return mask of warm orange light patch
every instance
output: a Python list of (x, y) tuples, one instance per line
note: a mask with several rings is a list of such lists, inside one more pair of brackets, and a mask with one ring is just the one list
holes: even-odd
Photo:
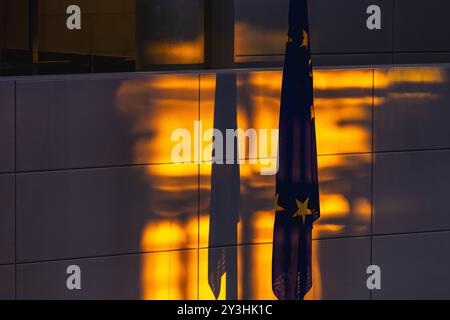
[[(329, 106), (327, 101), (319, 101), (316, 105), (316, 130), (318, 154), (335, 154), (357, 152), (366, 152), (370, 151), (371, 133), (368, 129), (371, 125), (371, 107), (365, 108), (366, 102), (364, 99), (349, 99), (352, 103), (345, 104), (341, 104), (333, 106), (333, 102)], [(361, 126), (360, 123), (366, 122), (367, 126)]]
[(350, 209), (348, 200), (341, 194), (325, 194), (320, 196), (320, 204), (322, 212), (326, 212), (327, 218), (332, 218), (345, 216), (349, 214)]
[(202, 34), (193, 41), (177, 42), (169, 42), (153, 43), (145, 48), (146, 55), (150, 57), (153, 64), (200, 64), (204, 62), (204, 36)]
[(391, 68), (388, 70), (375, 70), (376, 88), (387, 88), (393, 85), (400, 83), (426, 83), (435, 84), (442, 83), (447, 81), (445, 73), (439, 68), (429, 67), (410, 68), (404, 67), (406, 68)]
[(353, 204), (355, 213), (361, 217), (362, 218), (367, 217), (365, 218), (369, 218), (371, 215), (371, 209), (372, 211), (370, 200), (365, 198), (359, 198), (355, 199)]
[(141, 285), (142, 299), (147, 300), (197, 300), (198, 292), (197, 278), (198, 258), (197, 250), (190, 250), (188, 251), (178, 251), (162, 252), (146, 254), (142, 256), (141, 280)]
[(270, 211), (260, 211), (256, 212), (253, 216), (253, 221), (252, 228), (254, 231), (254, 239), (255, 243), (260, 243), (271, 242), (273, 238), (273, 231), (275, 214), (274, 213), (274, 209)]
[[(319, 70), (314, 72), (314, 88), (317, 94), (314, 101), (316, 113), (316, 129), (318, 149), (318, 154), (329, 154), (359, 152), (370, 152), (371, 146), (372, 98), (373, 77), (372, 70), (335, 70), (331, 71)], [(238, 126), (245, 130), (249, 128), (270, 130), (278, 129), (282, 78), (282, 72), (276, 71), (245, 73), (238, 75)], [(213, 110), (213, 100), (214, 96), (211, 92), (205, 95), (205, 102), (202, 111), (202, 119), (208, 119), (212, 128)], [(270, 139), (264, 141), (258, 146), (264, 154), (270, 155), (272, 143)], [(318, 93), (329, 90), (337, 90), (336, 95), (323, 97)], [(356, 90), (360, 90), (361, 94), (351, 95), (345, 95), (346, 90)], [(274, 150), (278, 149), (278, 139), (274, 140)], [(211, 85), (206, 86), (214, 91)], [(340, 89), (343, 93), (339, 95)]]
[(365, 234), (368, 230), (368, 225), (370, 222), (371, 209), (370, 194), (367, 190), (355, 190), (354, 183), (369, 183), (370, 168), (372, 159), (370, 154), (360, 154), (362, 155), (326, 156), (318, 157), (319, 171), (321, 218), (315, 225), (313, 232), (313, 238), (326, 237), (334, 237), (342, 235), (345, 230), (349, 228), (358, 233)]
[[(267, 48), (282, 48), (284, 43), (286, 42), (285, 30), (276, 30), (272, 28), (268, 29), (263, 27), (260, 27), (240, 21), (235, 23), (235, 52), (238, 54), (254, 54), (257, 52), (267, 52)], [(252, 49), (254, 52), (247, 52), (249, 38), (252, 40)], [(279, 53), (278, 51), (273, 53)], [(264, 35), (263, 37), (260, 35)]]
[(276, 297), (273, 292), (272, 287), (272, 251), (273, 249), (271, 244), (269, 245), (255, 245), (252, 249), (252, 254), (251, 265), (255, 267), (252, 268), (252, 273), (247, 275), (252, 277), (253, 291), (251, 297), (256, 300), (276, 300)]
[[(172, 163), (172, 149), (178, 142), (172, 142), (172, 133), (177, 129), (182, 128), (187, 130), (192, 137), (194, 137), (194, 122), (198, 120), (198, 99), (199, 83), (198, 76), (192, 75), (153, 75), (146, 79), (136, 79), (123, 81), (118, 89), (116, 98), (119, 115), (132, 123), (132, 130), (134, 141), (134, 162), (139, 164), (154, 163)], [(191, 155), (194, 151), (194, 146), (192, 142), (191, 147)]]
[[(156, 165), (148, 166), (147, 169), (149, 176), (158, 176), (167, 178), (170, 177), (194, 177), (198, 175), (198, 165), (194, 164), (188, 164), (174, 163), (176, 164), (160, 165)], [(176, 190), (176, 188), (180, 188), (177, 190), (185, 190), (195, 188), (197, 187), (196, 184), (187, 185), (185, 184), (180, 184), (179, 186), (175, 186), (172, 184), (166, 187), (172, 188), (172, 190)], [(191, 180), (192, 183), (195, 180)]]
[(313, 72), (314, 80), (314, 88), (322, 90), (335, 90), (339, 89), (341, 90), (353, 88), (364, 89), (373, 89), (373, 83), (372, 70), (367, 70), (361, 69), (359, 70), (318, 70)]
[(197, 248), (197, 241), (198, 227), (196, 218), (192, 218), (183, 224), (174, 220), (162, 220), (149, 222), (145, 227), (141, 239), (141, 248), (143, 252), (151, 252), (173, 250), (185, 248)]

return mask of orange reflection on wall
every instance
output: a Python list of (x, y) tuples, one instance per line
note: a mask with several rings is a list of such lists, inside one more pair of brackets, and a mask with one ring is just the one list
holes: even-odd
[[(439, 68), (429, 67), (410, 68), (406, 67), (394, 68), (375, 70), (375, 85), (377, 94), (375, 104), (375, 106), (380, 106), (384, 104), (386, 99), (405, 100), (405, 103), (416, 103), (421, 100), (426, 100), (430, 101), (439, 99), (439, 95), (426, 88), (421, 89), (424, 91), (418, 91), (418, 86), (409, 86), (407, 85), (422, 84), (440, 84), (448, 81), (446, 72)], [(398, 90), (392, 89), (398, 87)]]
[(145, 54), (147, 58), (151, 63), (156, 65), (175, 64), (200, 64), (204, 62), (204, 37), (203, 34), (191, 41), (175, 42), (177, 41), (154, 43), (150, 44), (145, 47)]
[(373, 75), (372, 70), (342, 70), (324, 71), (322, 70), (315, 73), (314, 84), (315, 93), (316, 123), (316, 127), (318, 150), (318, 154), (339, 154), (344, 153), (367, 152), (371, 152), (372, 101)]
[(198, 264), (198, 254), (197, 250), (187, 250), (185, 251), (173, 251), (144, 254), (142, 257), (141, 280), (141, 285), (142, 299), (147, 300), (193, 300), (198, 298), (198, 280), (197, 276)]
[(418, 67), (410, 68), (404, 67), (406, 68), (391, 68), (387, 69), (375, 70), (376, 74), (376, 87), (379, 89), (387, 88), (392, 86), (396, 84), (407, 83), (421, 83), (438, 84), (447, 81), (445, 72), (441, 69), (436, 67)]
[[(240, 21), (235, 23), (235, 52), (239, 55), (250, 55), (263, 52), (266, 54), (280, 54), (278, 49), (283, 47), (287, 39), (285, 30), (274, 30), (273, 28), (269, 29)], [(248, 49), (251, 48), (251, 53)]]
[(274, 212), (270, 211), (256, 211), (252, 217), (252, 228), (254, 232), (253, 238), (255, 243), (263, 243), (269, 241), (267, 240), (273, 238), (274, 217)]
[[(117, 105), (119, 114), (130, 123), (134, 142), (134, 163), (172, 163), (172, 149), (177, 143), (172, 141), (172, 133), (177, 129), (186, 129), (194, 138), (194, 122), (198, 120), (198, 99), (199, 83), (198, 76), (192, 75), (153, 75), (147, 78), (126, 80), (121, 83), (116, 96)], [(192, 143), (191, 154), (195, 151)]]
[(373, 89), (373, 78), (371, 69), (349, 70), (341, 69), (343, 70), (319, 70), (314, 73), (314, 83), (315, 89), (320, 90), (347, 90), (352, 88), (365, 89)]
[(335, 237), (340, 236), (351, 231), (352, 234), (368, 234), (369, 230), (371, 215), (371, 197), (370, 184), (371, 164), (372, 158), (370, 154), (365, 155), (331, 156), (322, 156), (318, 158), (321, 214), (321, 218), (315, 224), (313, 235), (314, 238), (325, 237)]
[(198, 187), (197, 183), (198, 171), (198, 166), (193, 164), (174, 164), (170, 165), (148, 165), (143, 178), (148, 180), (150, 191), (149, 206), (151, 213), (149, 220), (143, 229), (141, 237), (141, 251), (147, 253), (142, 256), (141, 271), (141, 290), (143, 299), (197, 299), (198, 293), (198, 234), (197, 201)]
[[(337, 70), (329, 71), (319, 70), (314, 72), (314, 82), (318, 154), (330, 154), (364, 152), (371, 152), (371, 143), (373, 70)], [(282, 71), (268, 71), (266, 72), (243, 72), (237, 74), (238, 127), (247, 130), (251, 128), (256, 130), (263, 129), (270, 135), (271, 130), (278, 129), (282, 76)], [(204, 128), (212, 128), (214, 115), (215, 75), (203, 75), (201, 79), (201, 117)], [(279, 140), (275, 139), (259, 139), (257, 147), (253, 150), (248, 150), (246, 154), (239, 154), (240, 159), (255, 158), (255, 151), (258, 158), (275, 154)]]
[[(240, 218), (237, 227), (238, 234), (237, 243), (266, 243), (272, 241), (272, 237), (274, 210), (275, 176), (261, 176), (261, 164), (240, 164), (240, 191), (241, 197), (239, 213)], [(209, 232), (211, 177), (212, 164), (208, 163), (201, 163), (200, 168), (200, 247), (208, 247)]]
[(344, 216), (349, 213), (349, 209), (350, 211), (348, 200), (341, 194), (325, 194), (320, 198), (321, 210), (328, 213), (327, 214), (328, 217), (335, 217)]

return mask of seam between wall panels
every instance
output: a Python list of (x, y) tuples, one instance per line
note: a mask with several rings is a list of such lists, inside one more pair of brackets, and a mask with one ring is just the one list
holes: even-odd
[[(375, 68), (372, 71), (372, 108), (371, 143), (371, 180), (370, 178), (371, 184), (371, 210), (370, 233), (370, 265), (373, 265), (373, 225), (374, 203), (373, 199), (374, 181), (374, 132), (375, 118), (374, 120), (375, 112), (374, 113), (375, 105)], [(374, 299), (373, 298), (372, 292), (373, 291), (369, 290), (370, 300)]]
[[(16, 173), (19, 175), (23, 174), (40, 173), (68, 172), (73, 171), (83, 171), (103, 169), (116, 169), (134, 167), (156, 166), (160, 165), (164, 165), (177, 164), (175, 163), (168, 162), (166, 163), (158, 163), (136, 164), (115, 165), (99, 166), (74, 167), (55, 169), (46, 169), (30, 170), (3, 172), (0, 173), (0, 177), (2, 175), (14, 174)], [(450, 151), (450, 147), (444, 147), (440, 148), (438, 147), (436, 148), (408, 149), (402, 150), (391, 150), (367, 152), (336, 153), (324, 154), (318, 155), (318, 157), (341, 156), (367, 155), (388, 154), (408, 153), (419, 152), (431, 152), (444, 151), (442, 152)], [(202, 161), (201, 163), (207, 164), (209, 161)], [(272, 159), (270, 158), (258, 158), (263, 160), (266, 159)], [(254, 160), (246, 158), (240, 160)], [(191, 162), (186, 164), (196, 164)]]
[[(88, 256), (71, 257), (43, 260), (33, 260), (16, 263), (18, 266), (22, 265), (39, 264), (79, 260), (91, 260), (118, 257), (137, 256), (141, 255), (176, 252), (187, 252), (197, 250), (197, 248), (188, 248), (184, 249), (180, 248), (181, 249), (172, 249), (156, 251), (147, 251), (127, 253), (111, 254)], [(443, 230), (422, 231), (404, 232), (380, 234), (373, 235), (374, 238), (403, 236), (418, 235), (426, 235), (440, 233), (442, 234), (446, 233), (450, 233), (450, 229), (441, 229)], [(271, 245), (273, 242), (263, 242), (259, 243), (254, 243), (232, 244), (214, 247), (202, 247), (201, 250), (205, 250), (210, 248), (217, 249), (239, 247), (237, 248), (256, 246)], [(335, 237), (313, 239), (313, 241), (336, 241), (352, 239), (370, 238), (370, 235), (357, 235), (359, 236)], [(0, 265), (1, 266), (6, 266), (9, 264)]]
[(395, 7), (395, 0), (392, 0), (392, 31), (391, 29), (392, 37), (392, 44), (391, 42), (392, 48), (392, 54), (391, 63), (394, 64), (395, 56)]
[(17, 81), (14, 81), (14, 297), (16, 301), (18, 297), (17, 294), (17, 277), (18, 279), (17, 270)]
[[(200, 183), (201, 165), (200, 160), (197, 166), (197, 250), (197, 271), (197, 300), (200, 300), (200, 223), (201, 219), (200, 214)], [(199, 72), (198, 77), (198, 120), (201, 121), (201, 75)], [(201, 152), (199, 148), (198, 152), (197, 159), (201, 160)], [(199, 137), (201, 136), (201, 132), (198, 131)], [(199, 130), (200, 131), (200, 127)]]

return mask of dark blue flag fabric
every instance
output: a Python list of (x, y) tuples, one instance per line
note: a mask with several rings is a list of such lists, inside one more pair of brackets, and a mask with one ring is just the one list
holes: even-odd
[(312, 265), (311, 260), (313, 224), (320, 216), (318, 177), (315, 126), (315, 118), (313, 102), (313, 85), (311, 55), (309, 35), (307, 0), (290, 0), (288, 41), (286, 45), (286, 50), (283, 77), (280, 114), (279, 156), (275, 202), (275, 208), (276, 212), (274, 230), (272, 266), (272, 284), (273, 290), (278, 299), (287, 300), (302, 300), (312, 286)]

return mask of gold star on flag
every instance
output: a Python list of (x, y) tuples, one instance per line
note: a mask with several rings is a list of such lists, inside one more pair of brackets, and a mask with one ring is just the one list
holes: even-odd
[(310, 72), (309, 70), (309, 75), (312, 79), (313, 76), (312, 69), (312, 61), (313, 60), (309, 59), (309, 68)]
[(278, 193), (276, 196), (275, 203), (275, 212), (284, 211), (285, 211), (285, 209), (279, 205), (278, 201), (279, 197)]
[(299, 46), (302, 47), (308, 48), (309, 44), (309, 42), (308, 33), (304, 30), (302, 31), (303, 35), (303, 40), (301, 45)]
[(313, 213), (308, 207), (309, 198), (308, 198), (303, 202), (300, 201), (296, 199), (295, 198), (298, 209), (293, 216), (293, 218), (301, 217), (304, 225), (306, 221), (306, 217), (309, 215), (312, 215)]

